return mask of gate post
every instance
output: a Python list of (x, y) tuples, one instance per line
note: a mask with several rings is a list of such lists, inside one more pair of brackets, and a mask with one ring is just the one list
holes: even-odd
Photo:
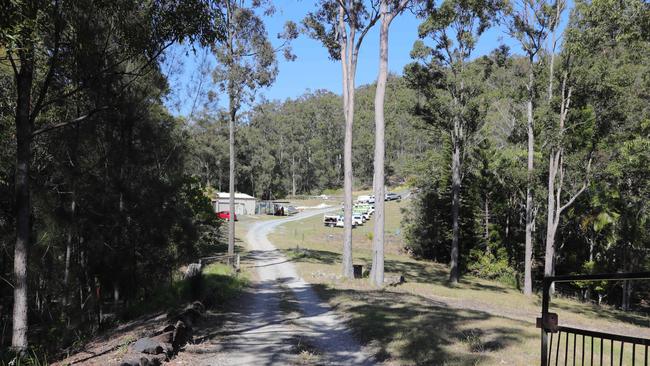
[(548, 314), (550, 299), (550, 289), (552, 282), (548, 277), (544, 277), (543, 282), (542, 305), (541, 332), (541, 340), (542, 338), (541, 347), (541, 366), (548, 366), (548, 355), (547, 351), (548, 347), (548, 331), (545, 326), (547, 324)]

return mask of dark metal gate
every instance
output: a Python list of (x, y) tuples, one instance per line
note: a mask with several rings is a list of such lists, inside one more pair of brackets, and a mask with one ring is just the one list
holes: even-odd
[(630, 365), (634, 366), (641, 365), (648, 366), (650, 361), (649, 349), (650, 339), (606, 333), (563, 326), (559, 325), (557, 314), (549, 312), (550, 294), (551, 285), (555, 283), (581, 281), (630, 280), (650, 279), (650, 272), (640, 272), (638, 273), (624, 273), (589, 275), (574, 275), (545, 277), (543, 283), (542, 317), (537, 319), (537, 325), (541, 330), (541, 366), (560, 365), (596, 365), (601, 366), (605, 365), (616, 366)]

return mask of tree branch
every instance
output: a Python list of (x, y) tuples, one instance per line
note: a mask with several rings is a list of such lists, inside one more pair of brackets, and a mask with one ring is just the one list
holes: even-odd
[(93, 115), (101, 111), (108, 110), (109, 108), (108, 106), (104, 106), (96, 109), (92, 110), (86, 114), (78, 117), (70, 121), (48, 126), (36, 130), (32, 133), (32, 137), (35, 137), (41, 134), (64, 127), (70, 125), (74, 124), (79, 123), (87, 119)]
[(18, 75), (18, 70), (16, 64), (14, 60), (10, 49), (8, 49), (7, 52), (7, 56), (9, 60), (13, 70), (15, 76), (17, 77)]
[(587, 176), (584, 181), (582, 186), (578, 192), (563, 206), (560, 208), (558, 212), (560, 213), (570, 206), (587, 187), (589, 180), (590, 169), (592, 161), (592, 158), (590, 157), (587, 168)]
[(54, 10), (55, 14), (54, 35), (54, 49), (50, 58), (50, 64), (46, 75), (40, 90), (30, 118), (32, 123), (38, 115), (43, 106), (43, 102), (47, 93), (53, 77), (53, 75), (58, 63), (58, 56), (60, 48), (60, 38), (62, 30), (61, 27), (61, 22), (59, 10), (59, 1), (56, 0)]

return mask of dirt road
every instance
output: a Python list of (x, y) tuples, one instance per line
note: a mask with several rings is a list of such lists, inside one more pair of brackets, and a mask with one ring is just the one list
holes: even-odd
[[(317, 364), (344, 365), (370, 365), (375, 363), (365, 353), (342, 321), (326, 302), (321, 301), (310, 285), (302, 280), (297, 274), (293, 264), (276, 249), (267, 237), (274, 228), (289, 221), (299, 220), (315, 215), (322, 214), (328, 210), (315, 210), (301, 213), (293, 217), (269, 221), (262, 221), (251, 224), (246, 239), (250, 258), (253, 262), (257, 277), (250, 294), (243, 299), (240, 311), (227, 323), (222, 334), (214, 339), (214, 355), (209, 356), (209, 347), (202, 361), (203, 365), (281, 365), (301, 363), (305, 362), (304, 356), (299, 353), (304, 349), (309, 350), (309, 354), (317, 354)], [(281, 305), (281, 299), (290, 289), (299, 307), (299, 314), (290, 315)]]

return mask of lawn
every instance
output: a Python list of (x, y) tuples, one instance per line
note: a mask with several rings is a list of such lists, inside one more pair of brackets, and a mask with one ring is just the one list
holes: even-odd
[[(270, 240), (294, 262), (303, 278), (314, 285), (322, 298), (340, 310), (361, 342), (373, 349), (379, 359), (390, 365), (432, 364), (439, 365), (526, 365), (539, 363), (539, 331), (534, 324), (541, 308), (539, 296), (528, 299), (515, 289), (497, 282), (466, 276), (454, 287), (447, 282), (448, 268), (441, 264), (413, 259), (403, 252), (403, 240), (400, 228), (401, 211), (409, 201), (386, 203), (386, 272), (404, 274), (407, 283), (382, 290), (370, 288), (367, 279), (349, 280), (340, 277), (340, 267), (343, 229), (322, 226), (322, 215), (283, 225), (270, 235)], [(613, 308), (596, 306), (567, 299), (554, 298), (550, 310), (559, 313), (560, 324), (630, 335), (650, 337), (650, 319), (641, 315), (620, 312)], [(371, 246), (373, 225), (371, 221), (353, 231), (354, 262), (368, 266), (371, 262)], [(610, 345), (605, 343), (604, 362), (609, 363)], [(577, 338), (577, 355), (580, 362), (582, 342)], [(614, 344), (614, 357), (618, 363), (619, 344)], [(561, 361), (564, 356), (564, 336), (559, 356)], [(624, 360), (632, 361), (629, 349), (624, 355)], [(598, 354), (601, 345), (596, 341), (593, 347)], [(573, 339), (569, 338), (569, 351), (573, 346)], [(585, 346), (589, 350), (591, 345), (587, 339)], [(640, 356), (637, 350), (637, 362)]]

